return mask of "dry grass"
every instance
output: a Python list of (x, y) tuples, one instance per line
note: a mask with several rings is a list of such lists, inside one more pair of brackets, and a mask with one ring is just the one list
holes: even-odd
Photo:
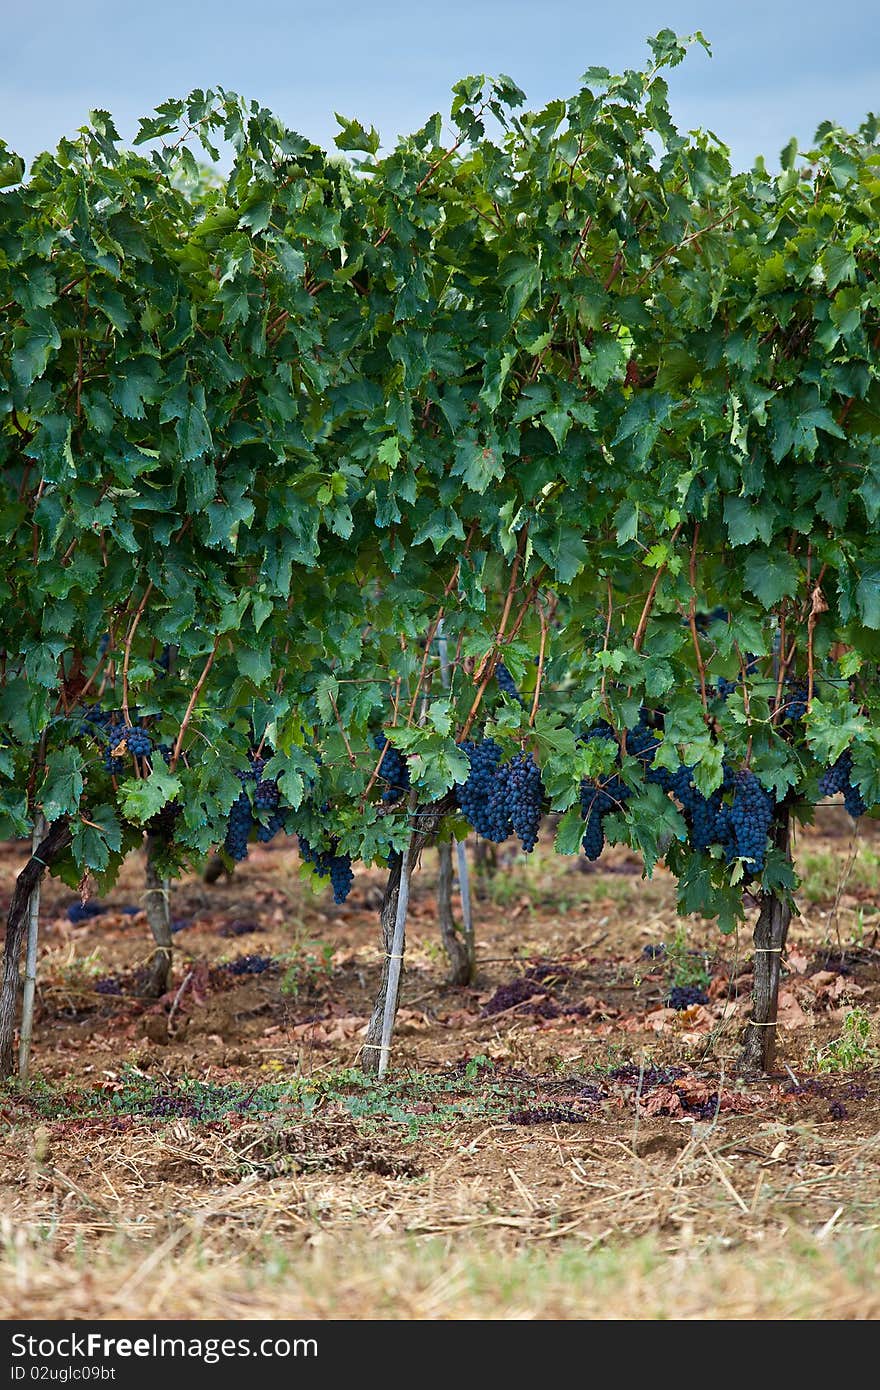
[(33, 1131), (29, 1155), (15, 1163), (10, 1142), (3, 1157), (15, 1197), (2, 1222), (0, 1313), (4, 1318), (248, 1317), (391, 1318), (873, 1318), (880, 1314), (875, 1274), (880, 1248), (880, 1136), (854, 1142), (833, 1125), (725, 1124), (628, 1123), (628, 1140), (602, 1137), (608, 1126), (547, 1126), (540, 1131), (501, 1124), (424, 1135), (402, 1146), (397, 1129), (330, 1116), (293, 1127), (257, 1121), (236, 1129), (134, 1120), (121, 1130), (97, 1123), (76, 1138), (65, 1121)]
[(333, 1235), (295, 1243), (268, 1239), (242, 1250), (210, 1236), (143, 1247), (115, 1241), (101, 1248), (98, 1258), (55, 1259), (49, 1247), (21, 1242), (3, 1260), (3, 1318), (407, 1319), (874, 1319), (880, 1314), (876, 1277), (880, 1243), (875, 1233), (845, 1232), (824, 1241), (805, 1231), (791, 1229), (727, 1250), (720, 1244), (708, 1248), (652, 1235), (611, 1247), (592, 1247), (571, 1237), (549, 1248), (513, 1248), (493, 1235), (416, 1241), (387, 1231), (375, 1237)]

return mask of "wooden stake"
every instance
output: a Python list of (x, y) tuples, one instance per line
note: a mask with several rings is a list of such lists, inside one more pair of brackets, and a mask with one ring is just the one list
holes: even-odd
[[(31, 891), (28, 907), (28, 919), (25, 973), (19, 1047), (19, 1076), (22, 1083), (26, 1083), (29, 1075), (29, 1065), (33, 1025), (39, 930), (39, 916), (41, 892), (41, 879), (37, 879)], [(46, 829), (43, 813), (38, 812), (35, 817), (31, 852), (35, 854)]]
[[(465, 982), (471, 982), (475, 969), (475, 948), (466, 841), (456, 841), (457, 875), (462, 914), (463, 934), (467, 958), (467, 978)], [(451, 684), (451, 674), (448, 653), (448, 643), (441, 620), (437, 631), (442, 687), (449, 691)], [(450, 954), (450, 963), (455, 974), (455, 963)]]
[[(384, 1010), (378, 1069), (378, 1078), (382, 1079), (388, 1067), (393, 1029), (396, 1014), (402, 964), (405, 947), (405, 931), (408, 906), (411, 865), (411, 851), (412, 839), (403, 852), (392, 947), (389, 957), (388, 979)], [(410, 811), (415, 810), (416, 800), (412, 793)]]

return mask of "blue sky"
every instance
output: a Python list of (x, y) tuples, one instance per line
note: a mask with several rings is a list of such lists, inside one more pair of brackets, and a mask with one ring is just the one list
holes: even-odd
[(706, 126), (731, 145), (736, 162), (745, 166), (760, 151), (774, 159), (791, 134), (807, 142), (819, 121), (828, 118), (853, 127), (869, 109), (880, 110), (880, 8), (876, 0), (715, 0), (711, 3), (637, 0), (433, 0), (301, 3), (296, 0), (136, 0), (41, 0), (35, 4), (0, 0), (3, 34), (0, 56), (0, 136), (27, 159), (76, 129), (93, 106), (111, 110), (125, 138), (155, 103), (198, 86), (223, 85), (262, 101), (294, 128), (326, 145), (333, 139), (335, 109), (378, 127), (386, 144), (448, 106), (448, 91), (456, 77), (475, 72), (506, 72), (525, 90), (531, 107), (574, 90), (582, 70), (595, 63), (616, 70), (642, 62), (645, 36), (667, 26), (684, 33), (700, 27), (713, 45), (713, 59), (698, 51), (671, 76), (672, 108), (681, 127)]

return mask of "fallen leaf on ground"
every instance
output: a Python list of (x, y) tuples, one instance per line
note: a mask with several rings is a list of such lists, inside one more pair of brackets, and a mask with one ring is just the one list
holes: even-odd
[(716, 1018), (704, 1005), (696, 1004), (685, 1010), (675, 1011), (678, 1022), (678, 1026), (681, 1031), (690, 1031), (700, 1033), (709, 1031), (715, 1026)]
[(313, 1021), (296, 1025), (290, 1030), (292, 1038), (299, 1038), (317, 1044), (346, 1041), (366, 1030), (368, 1020), (361, 1016), (349, 1015), (340, 1017)]
[(806, 982), (814, 992), (814, 1003), (820, 1007), (831, 1007), (839, 1004), (842, 1000), (864, 994), (865, 990), (849, 978), (837, 972), (821, 971), (815, 974)]
[(654, 1115), (677, 1116), (684, 1113), (684, 1105), (681, 1097), (672, 1086), (660, 1086), (641, 1100), (641, 1109), (645, 1115)]
[(787, 990), (781, 990), (779, 994), (778, 1009), (778, 1021), (781, 1027), (788, 1029), (810, 1026), (811, 1021), (800, 1005), (794, 994)]
[(422, 1032), (430, 1027), (430, 1021), (427, 1015), (422, 1011), (416, 1011), (402, 1008), (398, 1011), (396, 1023), (396, 1032), (401, 1033)]

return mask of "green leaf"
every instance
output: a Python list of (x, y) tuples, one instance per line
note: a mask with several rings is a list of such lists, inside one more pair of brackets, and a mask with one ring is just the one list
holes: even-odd
[(854, 256), (849, 248), (833, 245), (826, 248), (822, 256), (822, 264), (829, 290), (835, 290), (841, 283), (854, 279), (856, 272), (856, 265)]
[(771, 451), (774, 461), (778, 463), (790, 452), (795, 459), (805, 458), (814, 459), (818, 446), (817, 430), (821, 430), (837, 438), (845, 438), (845, 432), (824, 405), (807, 405), (802, 393), (775, 401), (770, 408), (770, 412), (773, 428), (771, 439)]
[(114, 328), (120, 333), (124, 333), (133, 321), (131, 313), (121, 293), (109, 288), (104, 288), (96, 302), (96, 306), (104, 313)]
[(116, 373), (110, 389), (111, 398), (128, 419), (145, 419), (145, 413), (144, 403), (155, 401), (158, 397), (159, 366), (151, 357), (142, 357), (116, 365)]
[(238, 219), (238, 226), (255, 234), (263, 233), (269, 225), (272, 212), (272, 202), (271, 189), (264, 190), (259, 188), (251, 193), (246, 207)]
[(705, 738), (699, 745), (691, 744), (688, 751), (688, 758), (694, 762), (693, 779), (698, 791), (706, 798), (723, 784), (723, 750), (720, 745)]
[(858, 495), (862, 497), (868, 522), (873, 525), (880, 513), (880, 459), (872, 458), (867, 466), (864, 478), (856, 490)]
[(381, 442), (377, 451), (378, 460), (392, 470), (397, 466), (401, 456), (400, 442), (397, 435), (391, 435)]
[(754, 552), (747, 557), (744, 572), (744, 583), (746, 588), (756, 595), (764, 608), (770, 610), (784, 597), (793, 597), (797, 592), (800, 576), (799, 567), (794, 557), (783, 550), (772, 552)]
[(683, 913), (698, 913), (706, 917), (715, 916), (720, 930), (726, 934), (732, 932), (743, 918), (742, 891), (728, 882), (720, 883), (714, 881), (712, 864), (706, 857), (694, 855), (684, 867), (679, 877), (679, 911)]
[(284, 275), (288, 282), (292, 284), (300, 283), (304, 275), (306, 263), (304, 253), (279, 236), (273, 243)]
[(533, 534), (533, 543), (535, 551), (551, 568), (556, 579), (563, 584), (568, 584), (580, 573), (586, 563), (588, 553), (585, 540), (582, 534), (573, 528), (560, 522), (551, 532), (542, 532)]
[(624, 413), (617, 431), (611, 442), (612, 448), (631, 439), (637, 461), (646, 462), (664, 426), (670, 417), (673, 406), (673, 398), (664, 392), (642, 390), (636, 393)]
[(850, 700), (836, 706), (815, 696), (806, 722), (807, 740), (809, 746), (820, 765), (829, 766), (835, 762), (847, 748), (866, 732), (867, 724), (857, 707)]
[(24, 176), (25, 168), (24, 159), (10, 151), (4, 142), (0, 141), (0, 189), (9, 187), (20, 182)]
[(760, 539), (765, 545), (769, 545), (772, 539), (776, 508), (772, 501), (764, 501), (754, 498), (727, 496), (724, 501), (724, 516), (731, 544), (735, 547), (752, 543), (755, 539)]
[(163, 759), (156, 757), (150, 775), (143, 779), (128, 779), (120, 784), (119, 794), (123, 813), (127, 819), (142, 826), (181, 793), (182, 785), (179, 777), (167, 770)]
[(617, 545), (621, 546), (636, 538), (638, 531), (640, 510), (638, 504), (625, 499), (620, 505), (615, 516), (616, 535)]
[(381, 142), (381, 138), (377, 130), (373, 126), (368, 130), (357, 120), (347, 118), (335, 112), (336, 120), (342, 128), (334, 138), (334, 142), (339, 149), (346, 150), (364, 151), (374, 156), (378, 152)]
[(288, 766), (279, 773), (277, 778), (279, 787), (287, 803), (295, 810), (302, 804), (305, 792), (305, 783), (302, 774), (294, 768)]
[(876, 731), (872, 730), (868, 739), (853, 745), (853, 766), (852, 779), (858, 787), (865, 803), (869, 809), (880, 805), (880, 743)]
[(645, 874), (650, 877), (657, 862), (666, 852), (671, 841), (684, 842), (687, 838), (687, 827), (679, 811), (658, 786), (647, 786), (644, 792), (627, 803), (625, 824), (629, 841), (642, 855)]
[(59, 673), (58, 660), (67, 645), (61, 639), (35, 643), (27, 652), (24, 665), (25, 672), (30, 682), (52, 690), (58, 685)]
[(868, 628), (874, 630), (880, 629), (880, 567), (864, 571), (856, 587), (856, 599), (863, 624)]
[(45, 310), (39, 309), (31, 312), (25, 325), (14, 330), (13, 337), (14, 344), (11, 361), (13, 378), (21, 387), (28, 387), (45, 372), (51, 353), (61, 348), (61, 339), (55, 322)]
[(466, 487), (479, 494), (484, 494), (492, 481), (503, 478), (504, 466), (498, 448), (485, 444), (478, 439), (466, 438), (459, 442), (456, 453), (456, 459), (452, 469), (452, 474), (461, 478)]
[(122, 845), (122, 829), (112, 808), (106, 804), (82, 813), (71, 822), (72, 850), (74, 861), (81, 874), (87, 872), (102, 873), (110, 866), (111, 856), (119, 853)]
[(583, 374), (589, 384), (599, 391), (603, 391), (616, 376), (622, 376), (626, 366), (627, 354), (626, 345), (617, 338), (598, 334), (594, 338), (589, 350), (582, 345), (580, 349)]
[(76, 747), (69, 746), (50, 752), (47, 758), (46, 773), (39, 795), (45, 819), (50, 824), (64, 815), (70, 815), (78, 809), (84, 786), (83, 774), (85, 765), (82, 755)]
[(539, 264), (524, 254), (514, 253), (505, 259), (498, 277), (500, 285), (506, 288), (509, 312), (511, 320), (516, 319), (532, 295), (540, 287), (541, 277)]
[(420, 740), (420, 751), (411, 755), (409, 759), (409, 769), (413, 784), (425, 800), (437, 800), (456, 784), (466, 780), (469, 769), (469, 762), (465, 753), (458, 749), (450, 740), (427, 736)]
[(177, 423), (176, 432), (182, 460), (188, 462), (199, 458), (211, 449), (213, 443), (210, 429), (203, 410), (192, 398), (187, 404)]
[(578, 805), (568, 810), (560, 819), (554, 844), (557, 853), (571, 855), (577, 853), (580, 849), (584, 834), (584, 818)]
[(263, 686), (270, 680), (272, 673), (271, 652), (263, 648), (255, 649), (239, 644), (236, 651), (236, 659), (239, 671), (257, 687)]
[(789, 858), (773, 847), (767, 850), (765, 870), (762, 875), (762, 887), (764, 891), (782, 897), (788, 897), (798, 885), (797, 873)]

